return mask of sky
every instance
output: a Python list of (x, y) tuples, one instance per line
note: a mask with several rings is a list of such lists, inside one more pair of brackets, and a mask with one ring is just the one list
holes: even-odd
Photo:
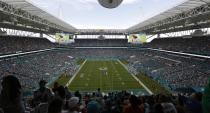
[(108, 9), (101, 6), (98, 2), (98, 0), (28, 0), (36, 6), (62, 20), (69, 24), (78, 29), (126, 29), (146, 20), (165, 11), (182, 3), (187, 0), (124, 0), (120, 6), (116, 8), (112, 9)]

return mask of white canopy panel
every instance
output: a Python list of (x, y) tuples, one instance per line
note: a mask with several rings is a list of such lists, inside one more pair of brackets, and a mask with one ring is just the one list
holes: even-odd
[(143, 28), (143, 27), (153, 24), (157, 22), (168, 18), (174, 16), (183, 12), (185, 12), (201, 6), (205, 4), (210, 3), (210, 0), (188, 0), (183, 3), (177, 6), (162, 13), (147, 20), (127, 29), (128, 31), (132, 31)]
[(71, 32), (75, 32), (76, 30), (77, 29), (67, 23), (52, 15), (48, 13), (42, 9), (37, 6), (34, 5), (34, 4), (27, 0), (0, 0), (2, 1), (13, 6), (15, 8), (21, 9), (28, 12), (33, 15), (35, 15), (55, 24), (64, 27), (62, 28), (61, 29), (61, 30)]

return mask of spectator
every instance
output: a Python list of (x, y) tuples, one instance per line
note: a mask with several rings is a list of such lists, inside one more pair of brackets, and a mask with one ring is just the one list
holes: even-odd
[(98, 102), (94, 100), (90, 101), (87, 105), (87, 113), (100, 113), (100, 106)]
[(77, 90), (74, 95), (79, 98), (79, 102), (81, 102), (82, 98), (82, 96), (79, 91), (80, 90)]
[(187, 113), (187, 111), (184, 105), (184, 103), (181, 99), (180, 96), (178, 96), (176, 108), (177, 109), (177, 113)]
[(38, 90), (34, 92), (34, 99), (35, 105), (38, 105), (40, 103), (46, 103), (50, 101), (51, 98), (52, 100), (52, 96), (53, 96), (50, 90), (51, 89), (46, 88), (46, 86), (45, 86), (47, 82), (45, 80), (41, 80), (39, 83), (39, 87), (40, 86)]
[(66, 98), (67, 100), (71, 98), (72, 97), (72, 93), (69, 91), (68, 87), (65, 87)]
[(189, 97), (182, 96), (181, 98), (185, 105), (188, 112), (191, 113), (199, 113), (197, 112), (202, 113), (202, 110), (201, 101), (199, 101), (200, 95), (196, 93), (192, 93), (194, 94), (190, 94), (192, 95)]
[(162, 105), (160, 103), (156, 103), (154, 106), (154, 113), (164, 113)]
[(66, 96), (66, 92), (64, 87), (63, 86), (59, 86), (55, 92), (55, 96), (56, 96), (62, 99), (63, 100), (65, 100)]
[(159, 100), (158, 101), (161, 105), (164, 113), (177, 113), (177, 111), (174, 105), (170, 99), (170, 97), (163, 95), (159, 95)]
[(204, 113), (209, 113), (210, 111), (210, 79), (209, 77), (209, 81), (208, 85), (205, 89), (202, 101)]
[(73, 97), (71, 98), (70, 98), (69, 102), (68, 100), (69, 108), (67, 113), (79, 113), (80, 111), (80, 110), (79, 106), (80, 108), (79, 99), (78, 97)]
[(61, 113), (62, 111), (63, 101), (59, 98), (54, 98), (50, 103), (48, 109), (48, 113)]
[(58, 82), (55, 82), (53, 87), (52, 90), (54, 94), (59, 86)]
[(96, 96), (98, 97), (102, 97), (102, 94), (100, 88), (98, 88), (97, 91)]
[(110, 100), (107, 100), (105, 103), (104, 109), (102, 113), (115, 113), (112, 108), (112, 105)]
[(139, 104), (139, 101), (137, 97), (133, 95), (131, 95), (129, 99), (130, 104), (124, 108), (123, 113), (144, 113), (144, 108), (141, 104), (140, 102)]
[(0, 108), (2, 108), (5, 113), (24, 113), (25, 111), (24, 106), (22, 100), (21, 84), (20, 84), (19, 80), (15, 77), (11, 75), (7, 76), (6, 75), (3, 79), (2, 84), (2, 90), (0, 96)]

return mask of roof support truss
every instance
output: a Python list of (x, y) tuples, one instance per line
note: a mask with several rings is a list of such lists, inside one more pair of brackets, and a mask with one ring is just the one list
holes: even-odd
[[(30, 31), (32, 27), (33, 28), (37, 30), (36, 31), (38, 30), (38, 32), (47, 32), (51, 33), (60, 32), (74, 32), (76, 29), (59, 19), (55, 17), (41, 9), (35, 6), (33, 5), (35, 4), (30, 3), (26, 0), (0, 0), (0, 25), (5, 24), (1, 27), (7, 26), (8, 23), (5, 23), (5, 21), (11, 23), (15, 23), (12, 27), (13, 30), (15, 27), (20, 28)], [(20, 26), (16, 26), (19, 24), (20, 24)], [(29, 27), (30, 29), (27, 28)]]
[(210, 14), (210, 0), (200, 1), (202, 0), (189, 0), (189, 1), (163, 13), (148, 20), (135, 26), (128, 29), (129, 32), (145, 32), (149, 34), (154, 34), (172, 32), (184, 30), (193, 29), (197, 29), (201, 28), (210, 27), (210, 18), (209, 20)]

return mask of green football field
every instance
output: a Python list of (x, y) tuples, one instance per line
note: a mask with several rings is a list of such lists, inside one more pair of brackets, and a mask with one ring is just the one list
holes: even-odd
[(132, 76), (123, 66), (118, 60), (86, 60), (83, 64), (80, 70), (76, 74), (75, 78), (71, 81), (69, 86), (68, 86), (70, 90), (74, 91), (78, 90), (83, 91), (95, 91), (98, 89), (96, 88), (101, 88), (102, 91), (111, 91), (130, 90), (144, 90), (143, 88)]

